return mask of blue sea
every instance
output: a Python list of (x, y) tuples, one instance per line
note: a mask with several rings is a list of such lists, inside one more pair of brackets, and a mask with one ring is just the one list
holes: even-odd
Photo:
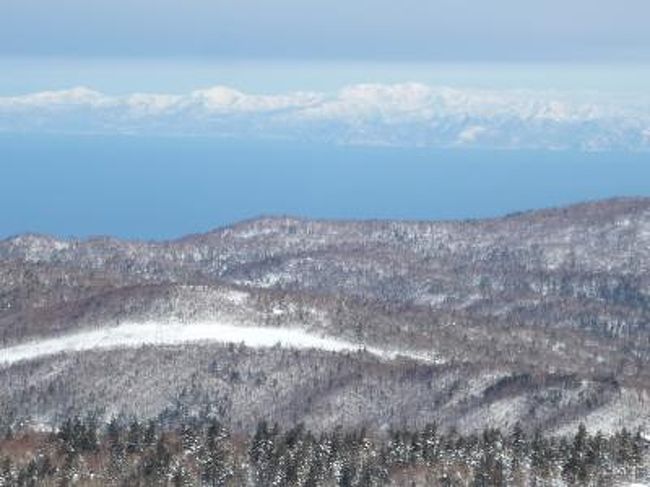
[(616, 196), (650, 196), (650, 153), (578, 153), (562, 151), (485, 151), (347, 147), (282, 142), (249, 142), (209, 138), (181, 138), (110, 136), (16, 135), (4, 134), (0, 136), (0, 238), (24, 232), (32, 232), (81, 237), (104, 235), (143, 239), (165, 239), (208, 230), (258, 215), (292, 215), (311, 218), (440, 220), (491, 217), (512, 212)]

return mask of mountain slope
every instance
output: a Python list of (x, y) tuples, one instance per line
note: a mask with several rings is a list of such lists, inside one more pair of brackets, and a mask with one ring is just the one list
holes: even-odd
[(607, 200), (486, 220), (455, 222), (314, 221), (291, 218), (262, 218), (169, 242), (130, 242), (113, 239), (61, 240), (45, 236), (23, 235), (0, 242), (0, 387), (10, 393), (0, 398), (0, 417), (7, 422), (29, 419), (47, 423), (74, 413), (97, 409), (107, 416), (120, 413), (154, 416), (183, 408), (195, 411), (209, 403), (237, 427), (250, 429), (261, 415), (288, 424), (301, 420), (313, 427), (407, 424), (421, 425), (433, 419), (469, 432), (489, 424), (509, 427), (517, 420), (557, 432), (583, 421), (605, 429), (650, 425), (647, 391), (650, 387), (650, 198)]

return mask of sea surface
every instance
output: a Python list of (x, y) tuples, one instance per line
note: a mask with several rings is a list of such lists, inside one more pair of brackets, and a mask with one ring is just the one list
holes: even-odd
[(26, 232), (82, 237), (104, 235), (143, 239), (166, 239), (208, 230), (258, 215), (292, 215), (311, 218), (440, 220), (493, 217), (513, 212), (616, 196), (650, 196), (650, 153), (593, 153), (556, 151), (484, 151), (351, 147), (343, 147), (278, 141), (252, 142), (213, 138), (109, 136), (25, 135), (0, 134), (0, 238)]

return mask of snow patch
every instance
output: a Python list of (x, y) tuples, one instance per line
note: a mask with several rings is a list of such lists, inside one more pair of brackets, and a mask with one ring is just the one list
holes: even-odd
[(224, 295), (225, 299), (232, 303), (237, 305), (241, 305), (245, 304), (249, 297), (248, 293), (243, 291), (233, 290), (228, 290)]
[(167, 322), (148, 322), (146, 323), (125, 323), (118, 326), (82, 331), (58, 337), (38, 340), (5, 348), (0, 350), (0, 364), (9, 365), (22, 361), (31, 360), (63, 353), (74, 353), (99, 349), (135, 348), (144, 345), (174, 345), (197, 342), (233, 343), (255, 348), (270, 348), (276, 346), (299, 349), (313, 349), (331, 352), (359, 352), (364, 351), (383, 359), (393, 360), (400, 358), (431, 362), (435, 361), (432, 354), (410, 351), (386, 350), (338, 339), (316, 335), (299, 328), (275, 328), (242, 326), (221, 322), (199, 322), (189, 323)]

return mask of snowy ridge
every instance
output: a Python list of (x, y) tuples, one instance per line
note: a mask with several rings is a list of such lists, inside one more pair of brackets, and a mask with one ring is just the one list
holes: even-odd
[(181, 94), (159, 93), (133, 93), (117, 96), (84, 87), (0, 97), (0, 131), (72, 133), (205, 135), (256, 137), (383, 146), (438, 147), (470, 147), (512, 149), (645, 150), (650, 150), (650, 99), (647, 92), (629, 94), (536, 90), (456, 88), (410, 82), (397, 84), (357, 84), (345, 86), (335, 92), (306, 92), (296, 91), (273, 95), (245, 92), (226, 86), (214, 86)]
[(225, 344), (241, 344), (254, 348), (270, 348), (276, 346), (299, 349), (313, 349), (331, 352), (359, 352), (364, 351), (385, 360), (393, 360), (401, 357), (419, 361), (434, 362), (433, 354), (405, 351), (387, 350), (333, 338), (319, 336), (299, 328), (273, 328), (240, 326), (222, 322), (169, 323), (148, 322), (146, 323), (126, 323), (116, 326), (78, 332), (58, 337), (32, 341), (22, 344), (0, 349), (0, 365), (11, 365), (15, 363), (63, 353), (72, 353), (100, 349), (110, 349), (131, 348), (147, 345), (175, 345), (187, 343), (210, 342)]

